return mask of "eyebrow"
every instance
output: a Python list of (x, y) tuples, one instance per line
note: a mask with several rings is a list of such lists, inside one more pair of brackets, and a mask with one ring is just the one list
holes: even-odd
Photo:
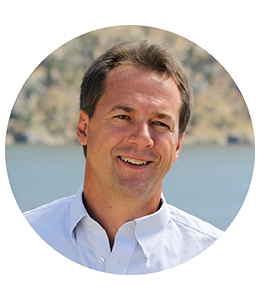
[(156, 117), (160, 119), (166, 119), (170, 121), (174, 121), (173, 120), (170, 115), (163, 113), (157, 112), (159, 113), (156, 113), (152, 114)]
[(132, 112), (136, 111), (135, 110), (134, 108), (124, 105), (120, 105), (120, 104), (115, 106), (108, 112), (110, 113), (116, 110), (122, 110), (129, 113)]

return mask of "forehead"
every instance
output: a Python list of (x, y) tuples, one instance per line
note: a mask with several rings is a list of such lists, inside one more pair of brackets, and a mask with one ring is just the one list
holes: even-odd
[[(125, 65), (120, 65), (112, 69), (109, 73), (106, 80), (106, 83), (111, 85), (115, 83), (119, 80), (125, 81), (129, 81), (136, 80), (138, 77), (138, 80), (143, 79), (148, 79), (156, 81), (158, 83), (162, 84), (166, 84), (168, 80), (167, 79), (166, 73), (160, 73), (146, 68), (133, 65), (129, 64), (123, 64)], [(174, 81), (173, 78), (169, 77), (170, 81)]]
[(138, 96), (146, 98), (147, 96), (150, 100), (154, 99), (158, 102), (165, 100), (168, 102), (174, 102), (176, 107), (176, 104), (180, 103), (180, 93), (174, 79), (170, 77), (166, 79), (166, 74), (152, 71), (142, 68), (131, 65), (120, 65), (112, 70), (108, 75), (106, 79), (105, 84), (104, 97), (113, 96), (119, 99), (120, 95), (125, 97)]

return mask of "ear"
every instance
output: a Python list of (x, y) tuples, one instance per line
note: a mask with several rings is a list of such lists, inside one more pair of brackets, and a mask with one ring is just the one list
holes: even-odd
[(173, 162), (177, 162), (178, 161), (178, 157), (180, 152), (183, 138), (185, 134), (185, 133), (186, 132), (182, 133), (178, 139), (177, 145), (176, 148), (174, 155), (174, 159)]
[(84, 146), (85, 145), (87, 145), (87, 133), (89, 121), (89, 117), (85, 111), (84, 110), (80, 110), (78, 120), (78, 124), (76, 130), (76, 132), (77, 138), (80, 144)]

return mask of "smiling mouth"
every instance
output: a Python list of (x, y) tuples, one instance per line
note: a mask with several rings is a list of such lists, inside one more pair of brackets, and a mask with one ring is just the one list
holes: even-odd
[(140, 160), (132, 158), (125, 157), (121, 156), (118, 157), (122, 160), (122, 161), (130, 164), (139, 166), (141, 165), (145, 165), (149, 163), (150, 163), (150, 161)]

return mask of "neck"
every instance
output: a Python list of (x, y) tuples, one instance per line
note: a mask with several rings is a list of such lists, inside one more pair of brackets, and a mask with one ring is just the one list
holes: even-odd
[(107, 233), (110, 244), (111, 250), (113, 247), (116, 234), (121, 226), (125, 223), (133, 220), (153, 213), (157, 211), (159, 207), (160, 203), (161, 190), (151, 196), (146, 196), (135, 198), (123, 197), (125, 196), (118, 197), (114, 194), (110, 196), (109, 193), (105, 195), (101, 193), (96, 189), (92, 185), (90, 189), (86, 183), (84, 186), (84, 197), (83, 201), (86, 209), (91, 217), (101, 225)]

